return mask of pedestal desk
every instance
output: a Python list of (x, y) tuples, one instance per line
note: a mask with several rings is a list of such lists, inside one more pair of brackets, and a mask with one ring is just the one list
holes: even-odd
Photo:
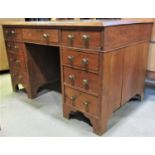
[(65, 118), (69, 118), (75, 112), (81, 112), (85, 117), (89, 119), (95, 133), (100, 135), (106, 131), (107, 124), (108, 120), (113, 112), (127, 102), (128, 100), (137, 95), (143, 98), (144, 90), (144, 82), (147, 63), (148, 47), (151, 34), (152, 23), (144, 23), (133, 21), (78, 21), (74, 22), (71, 21), (67, 22), (53, 22), (27, 23), (23, 22), (9, 23), (4, 24), (3, 27), (9, 63), (13, 89), (13, 91), (17, 91), (19, 83), (23, 85), (30, 99), (37, 97), (37, 92), (45, 88), (53, 89), (54, 85), (61, 83), (61, 87), (63, 99), (63, 114)]

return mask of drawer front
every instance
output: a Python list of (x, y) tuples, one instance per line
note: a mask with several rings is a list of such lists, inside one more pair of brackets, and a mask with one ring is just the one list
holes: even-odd
[(68, 65), (73, 67), (76, 66), (74, 67), (79, 67), (85, 70), (87, 70), (98, 71), (99, 69), (99, 55), (97, 54), (92, 54), (84, 53), (80, 51), (75, 50), (67, 48), (63, 48), (62, 56), (63, 62), (64, 65)]
[(72, 30), (74, 31), (70, 30), (62, 30), (61, 41), (63, 45), (73, 47), (85, 48), (89, 49), (93, 49), (100, 50), (101, 48), (101, 32), (99, 31), (80, 31)]
[(33, 41), (41, 43), (47, 43), (45, 44), (52, 43), (58, 43), (59, 41), (58, 30), (52, 29), (23, 29), (23, 39), (27, 41), (33, 42)]
[(18, 28), (4, 28), (4, 34), (5, 40), (12, 41), (21, 41), (22, 39), (22, 29)]
[(12, 53), (19, 54), (23, 55), (24, 53), (24, 44), (22, 43), (12, 42), (8, 42), (7, 40), (6, 45), (6, 47), (7, 51)]
[(70, 68), (68, 67), (64, 67), (64, 82), (69, 85), (70, 85), (79, 89), (81, 89), (88, 92), (88, 93), (92, 93), (96, 95), (98, 95), (99, 91), (99, 76), (96, 74), (94, 74), (92, 73), (79, 70)]
[(10, 69), (14, 70), (13, 71), (18, 73), (19, 72), (26, 72), (26, 66), (25, 62), (24, 57), (23, 55), (14, 54), (12, 53), (8, 53), (8, 56), (10, 64)]
[(82, 93), (71, 88), (65, 87), (65, 103), (75, 107), (78, 110), (82, 112), (86, 112), (90, 114), (95, 116), (99, 116), (99, 109), (98, 98), (94, 97), (95, 96), (88, 95), (84, 93)]

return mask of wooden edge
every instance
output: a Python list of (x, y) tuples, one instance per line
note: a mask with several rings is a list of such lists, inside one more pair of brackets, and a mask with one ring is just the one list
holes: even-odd
[(3, 26), (70, 26), (77, 27), (81, 26), (86, 27), (105, 27), (121, 25), (140, 24), (144, 23), (144, 24), (148, 23), (152, 23), (153, 25), (153, 22), (145, 22), (133, 20), (104, 20), (100, 21), (92, 20), (86, 20), (82, 21), (78, 20), (74, 20), (72, 21), (55, 21), (41, 22), (43, 21), (39, 22), (12, 22), (2, 23)]

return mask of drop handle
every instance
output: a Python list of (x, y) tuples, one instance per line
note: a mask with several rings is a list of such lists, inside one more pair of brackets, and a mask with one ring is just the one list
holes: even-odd
[(14, 47), (14, 49), (18, 49), (19, 48), (16, 44)]
[(16, 33), (13, 29), (11, 32), (12, 35), (16, 34)]
[(71, 96), (70, 99), (71, 101), (73, 106), (75, 106), (75, 102), (77, 98), (76, 96)]
[(73, 82), (75, 80), (75, 76), (73, 75), (69, 75), (68, 79)]
[(43, 38), (47, 39), (49, 36), (48, 34), (44, 33), (43, 34)]
[(9, 43), (7, 46), (10, 50), (11, 46)]
[(87, 64), (88, 66), (88, 62), (89, 63), (87, 58), (83, 58), (82, 60), (82, 64), (86, 66)]
[(74, 35), (70, 34), (67, 35), (68, 40), (73, 41), (74, 37)]
[(83, 103), (85, 111), (87, 111), (88, 113), (89, 109), (89, 104), (91, 104), (87, 101), (84, 101)]
[(10, 58), (10, 61), (13, 62), (15, 60), (12, 58)]
[(17, 63), (18, 63), (22, 62), (19, 60), (14, 61)]
[(17, 75), (14, 73), (12, 73), (12, 77), (15, 77)]
[(6, 29), (5, 34), (8, 35), (9, 33), (8, 29), (7, 31)]
[(89, 41), (90, 38), (91, 37), (85, 34), (82, 36), (82, 37), (84, 41)]
[(69, 56), (66, 58), (70, 61), (68, 62), (73, 62), (74, 58), (73, 56)]
[(86, 89), (87, 88), (89, 84), (89, 80), (85, 79), (83, 79), (83, 85)]
[(18, 78), (21, 79), (24, 77), (21, 75), (19, 75)]

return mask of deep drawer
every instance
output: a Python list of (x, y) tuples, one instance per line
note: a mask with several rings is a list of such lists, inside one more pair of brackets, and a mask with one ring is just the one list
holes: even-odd
[(71, 88), (65, 87), (65, 103), (71, 105), (69, 106), (73, 106), (79, 110), (79, 111), (88, 113), (92, 115), (99, 116), (99, 106), (98, 102), (99, 104), (98, 98), (91, 95), (86, 94), (79, 91), (75, 90)]

